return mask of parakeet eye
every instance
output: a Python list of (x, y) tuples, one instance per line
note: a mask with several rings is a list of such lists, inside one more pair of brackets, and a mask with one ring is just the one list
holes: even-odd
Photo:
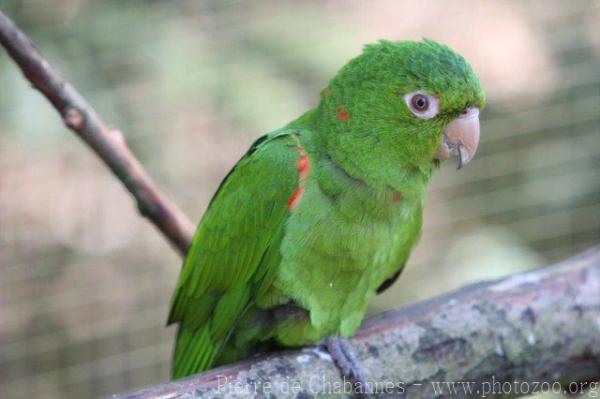
[(415, 94), (411, 99), (411, 104), (414, 109), (420, 112), (422, 112), (426, 111), (429, 107), (429, 103), (428, 98), (421, 94)]
[(439, 110), (439, 101), (436, 97), (429, 94), (421, 90), (419, 90), (414, 92), (406, 94), (404, 97), (406, 104), (413, 114), (419, 118), (424, 119), (429, 119), (434, 117), (438, 114)]

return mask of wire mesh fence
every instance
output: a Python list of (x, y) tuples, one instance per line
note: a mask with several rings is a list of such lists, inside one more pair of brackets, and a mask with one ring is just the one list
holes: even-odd
[[(600, 241), (600, 1), (397, 2), (327, 1), (288, 2), (132, 1), (61, 0), (57, 2), (1, 0), (0, 7), (32, 37), (41, 51), (89, 100), (109, 122), (122, 129), (130, 145), (159, 184), (194, 220), (198, 220), (222, 177), (257, 136), (281, 126), (313, 105), (332, 74), (365, 43), (382, 38), (399, 39), (429, 37), (448, 44), (464, 55), (481, 76), (489, 102), (482, 114), (482, 139), (476, 159), (463, 171), (447, 165), (435, 176), (427, 201), (424, 236), (395, 287), (373, 301), (372, 313), (427, 297), (474, 280), (494, 277), (556, 261)], [(67, 130), (42, 97), (31, 90), (4, 53), (0, 57), (0, 396), (4, 398), (38, 397), (97, 397), (167, 380), (174, 329), (164, 327), (170, 297), (181, 261), (150, 225), (137, 216), (132, 201), (99, 161)]]

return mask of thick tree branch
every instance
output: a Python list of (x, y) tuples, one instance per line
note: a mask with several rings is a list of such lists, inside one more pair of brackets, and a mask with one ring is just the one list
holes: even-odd
[[(366, 371), (370, 387), (391, 395), (396, 387), (403, 397), (414, 398), (440, 396), (492, 396), (501, 392), (513, 396), (545, 390), (579, 391), (581, 381), (597, 381), (600, 376), (600, 245), (580, 255), (552, 266), (494, 281), (474, 284), (441, 296), (384, 313), (367, 320), (351, 342)], [(327, 356), (314, 350), (281, 352), (223, 367), (181, 380), (152, 387), (130, 394), (119, 395), (115, 398), (156, 398), (271, 397), (285, 397), (306, 398), (315, 395), (349, 392), (349, 384), (344, 385), (338, 370)], [(465, 394), (466, 385), (449, 385), (444, 382), (472, 382), (473, 395)], [(600, 386), (589, 384), (599, 395)]]
[(0, 42), (34, 87), (43, 93), (61, 115), (66, 125), (90, 146), (120, 180), (134, 197), (141, 214), (149, 219), (179, 251), (183, 256), (186, 252), (195, 227), (185, 216), (157, 187), (127, 146), (121, 133), (116, 129), (108, 127), (92, 107), (37, 51), (29, 38), (4, 14), (0, 10)]

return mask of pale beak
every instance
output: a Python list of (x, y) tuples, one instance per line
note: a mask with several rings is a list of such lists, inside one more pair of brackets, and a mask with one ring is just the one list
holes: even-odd
[(479, 141), (480, 134), (479, 113), (479, 109), (475, 107), (468, 108), (455, 119), (448, 124), (444, 131), (442, 141), (435, 154), (433, 159), (446, 160), (453, 156), (458, 156), (458, 170), (468, 163), (475, 155)]

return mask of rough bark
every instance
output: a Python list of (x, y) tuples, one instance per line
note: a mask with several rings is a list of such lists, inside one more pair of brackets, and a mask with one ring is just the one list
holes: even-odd
[[(600, 245), (584, 253), (555, 265), (493, 281), (473, 284), (453, 292), (422, 302), (402, 307), (368, 319), (351, 342), (366, 373), (371, 391), (412, 398), (443, 396), (491, 396), (502, 393), (514, 396), (545, 391), (579, 392), (583, 383), (600, 395), (600, 387), (595, 383), (600, 375)], [(178, 381), (152, 387), (129, 394), (117, 395), (116, 398), (210, 398), (283, 397), (306, 398), (316, 396), (349, 397), (351, 386), (341, 378), (338, 370), (327, 355), (312, 348), (306, 348), (300, 351), (279, 352), (216, 369)], [(468, 386), (460, 382), (471, 382), (472, 395), (465, 394)]]
[(122, 134), (118, 129), (109, 127), (86, 100), (40, 55), (29, 38), (4, 14), (0, 10), (0, 42), (31, 84), (43, 94), (60, 114), (66, 126), (78, 135), (85, 143), (89, 145), (135, 198), (140, 213), (149, 219), (168, 240), (183, 256), (186, 252), (195, 227), (178, 208), (159, 190), (128, 147)]

